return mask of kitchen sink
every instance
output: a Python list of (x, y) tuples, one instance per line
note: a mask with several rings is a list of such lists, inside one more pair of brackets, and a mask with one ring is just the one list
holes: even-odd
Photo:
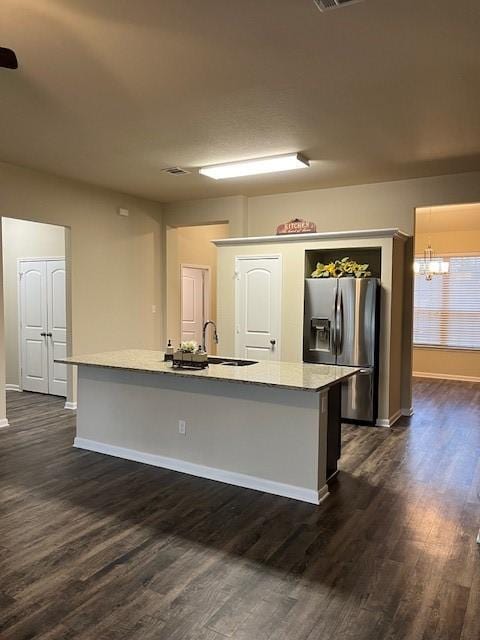
[(209, 364), (216, 364), (224, 366), (239, 366), (239, 367), (252, 365), (257, 363), (257, 361), (251, 360), (240, 359), (228, 358), (223, 358), (219, 357), (209, 356), (208, 361)]

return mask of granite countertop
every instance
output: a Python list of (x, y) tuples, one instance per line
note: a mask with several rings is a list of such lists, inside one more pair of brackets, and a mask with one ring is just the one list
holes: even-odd
[(356, 374), (361, 369), (354, 367), (273, 361), (259, 361), (255, 364), (242, 367), (225, 366), (220, 364), (210, 364), (208, 368), (201, 370), (191, 370), (173, 369), (170, 363), (164, 362), (164, 352), (148, 350), (124, 350), (69, 357), (64, 359), (57, 359), (56, 362), (83, 366), (89, 366), (165, 375), (188, 377), (237, 383), (259, 385), (316, 392), (329, 387), (338, 382)]

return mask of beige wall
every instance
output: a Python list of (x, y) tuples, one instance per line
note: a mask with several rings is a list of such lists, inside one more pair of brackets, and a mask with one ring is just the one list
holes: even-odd
[[(258, 236), (275, 234), (277, 225), (294, 217), (302, 217), (316, 222), (318, 231), (384, 228), (399, 228), (410, 235), (414, 234), (414, 212), (416, 207), (473, 202), (480, 202), (480, 172), (468, 173), (326, 189), (320, 189), (245, 198), (241, 197), (223, 198), (171, 203), (164, 206), (166, 224), (199, 224), (217, 221), (237, 219), (237, 229), (231, 225), (230, 233), (232, 237), (245, 235)], [(181, 222), (175, 223), (175, 218)], [(244, 232), (240, 231), (243, 225)]]
[[(446, 349), (419, 347), (413, 347), (413, 369), (414, 373), (439, 377), (480, 380), (480, 351)], [(415, 254), (421, 254), (428, 243), (429, 239), (435, 252), (439, 255), (457, 253), (480, 253), (480, 212), (479, 214), (479, 229), (460, 230), (454, 228), (457, 223), (454, 210), (452, 213), (451, 223), (452, 227), (451, 231), (436, 232), (417, 234), (415, 240)], [(435, 229), (435, 213), (432, 213), (432, 229)]]
[(456, 350), (447, 350), (435, 348), (414, 348), (413, 361), (413, 370), (414, 374), (422, 377), (436, 377), (448, 379), (454, 379), (480, 381), (480, 354), (478, 351)]
[[(282, 255), (282, 298), (280, 360), (295, 362), (302, 362), (305, 249), (329, 248), (354, 247), (380, 247), (382, 251), (382, 278), (379, 389), (379, 419), (385, 424), (403, 409), (409, 409), (410, 405), (403, 407), (401, 371), (398, 359), (402, 349), (402, 336), (398, 326), (398, 317), (402, 318), (403, 292), (401, 284), (402, 273), (394, 273), (394, 269), (403, 271), (403, 253), (404, 241), (387, 237), (370, 239), (360, 238), (276, 242), (271, 244), (239, 244), (218, 247), (218, 307), (219, 351), (223, 356), (235, 354), (235, 289), (234, 285), (235, 257), (239, 255)], [(392, 284), (394, 277), (399, 285), (397, 292), (392, 292)]]
[(65, 228), (57, 226), (11, 219), (3, 218), (2, 223), (4, 288), (6, 362), (6, 385), (20, 385), (18, 341), (18, 328), (19, 324), (18, 313), (18, 260), (22, 258), (49, 257), (65, 257)]
[(164, 205), (163, 223), (167, 226), (190, 226), (217, 223), (221, 224), (228, 223), (230, 237), (241, 237), (247, 234), (247, 198), (243, 196), (231, 196), (218, 198), (175, 202)]
[[(317, 190), (248, 198), (241, 196), (175, 203), (164, 205), (0, 162), (0, 216), (67, 226), (67, 249), (71, 254), (71, 289), (73, 349), (76, 353), (130, 347), (159, 348), (166, 337), (166, 227), (228, 222), (230, 236), (273, 234), (279, 223), (296, 216), (314, 220), (320, 230), (334, 230), (385, 227), (398, 227), (409, 233), (413, 233), (413, 212), (415, 207), (451, 203), (480, 201), (480, 172), (340, 188)], [(408, 379), (410, 351), (411, 315), (410, 297), (406, 287), (404, 304), (402, 361), (404, 381)], [(117, 215), (118, 207), (129, 208), (130, 218), (122, 218)], [(152, 305), (156, 306), (157, 313), (152, 313)]]
[[(168, 263), (167, 240), (172, 237), (174, 228), (216, 224), (226, 225), (229, 237), (241, 237), (247, 235), (247, 198), (243, 196), (234, 196), (209, 199), (176, 202), (163, 205), (162, 250), (162, 290), (165, 294), (165, 303), (162, 316), (162, 333), (164, 341), (174, 337), (171, 326), (176, 324), (175, 315), (179, 313), (178, 309), (179, 301), (175, 297), (175, 288), (172, 290), (172, 284)], [(174, 295), (170, 301), (172, 291)]]
[[(252, 197), (244, 199), (243, 206), (246, 212), (246, 236), (274, 235), (278, 224), (295, 217), (301, 217), (316, 222), (318, 231), (328, 231), (382, 228), (398, 228), (413, 236), (414, 231), (414, 212), (416, 207), (474, 202), (480, 202), (480, 172), (467, 173), (389, 182)], [(411, 406), (412, 336), (413, 293), (411, 264), (414, 244), (407, 242), (405, 264), (402, 327), (401, 373), (402, 381), (402, 407), (407, 408)], [(226, 198), (165, 205), (165, 213), (171, 220), (174, 215), (186, 216), (189, 224), (195, 224), (196, 214), (202, 221), (206, 211), (215, 211), (226, 219), (242, 217), (242, 207), (237, 201)], [(231, 236), (241, 235), (230, 229)]]
[[(161, 206), (156, 203), (0, 162), (0, 216), (60, 225), (68, 227), (67, 240), (71, 262), (71, 289), (73, 352), (80, 353), (131, 347), (158, 348), (161, 343), (161, 233)], [(131, 217), (125, 218), (118, 216), (118, 207), (129, 208)], [(157, 305), (157, 314), (152, 313), (152, 305)]]
[[(4, 392), (6, 380), (5, 379), (5, 339), (4, 324), (3, 301), (3, 286), (0, 286), (0, 428), (3, 427), (8, 426), (8, 422), (6, 416), (6, 395)], [(3, 282), (3, 260), (0, 260), (0, 282)], [(0, 225), (0, 251), (2, 244), (2, 225)]]
[(416, 234), (415, 239), (415, 253), (421, 256), (430, 239), (432, 247), (436, 254), (469, 253), (475, 253), (480, 252), (480, 227), (476, 230), (459, 230), (453, 229), (447, 232), (436, 232)]
[[(215, 224), (190, 227), (167, 228), (166, 232), (167, 236), (166, 248), (167, 258), (167, 286), (166, 290), (167, 296), (167, 340), (171, 339), (173, 344), (177, 345), (180, 340), (181, 300), (181, 265), (185, 264), (210, 267), (210, 308), (207, 319), (216, 321), (217, 315), (217, 251), (211, 240), (228, 237), (229, 233), (229, 224)], [(215, 353), (215, 344), (211, 345), (211, 352)]]
[[(391, 417), (396, 411), (400, 411), (405, 415), (411, 407), (411, 402), (404, 406), (402, 388), (403, 384), (402, 373), (403, 334), (402, 327), (403, 320), (404, 292), (406, 246), (405, 242), (397, 240), (393, 242), (392, 253), (391, 280), (390, 288), (391, 320), (390, 339), (388, 344), (381, 343), (381, 349), (388, 349), (389, 353), (390, 374), (389, 399), (389, 412)], [(381, 294), (384, 295), (386, 287), (384, 287)], [(382, 376), (381, 369), (378, 375)], [(380, 379), (380, 389), (382, 384)]]
[(297, 216), (316, 222), (318, 231), (385, 228), (389, 227), (398, 228), (413, 236), (414, 231), (414, 211), (416, 207), (423, 206), (480, 201), (480, 172), (471, 173), (344, 187), (248, 198), (248, 234), (254, 236), (259, 235), (274, 234), (277, 224)]

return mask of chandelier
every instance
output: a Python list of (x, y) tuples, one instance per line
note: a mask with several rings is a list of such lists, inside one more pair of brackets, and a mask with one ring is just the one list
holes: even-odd
[(446, 275), (449, 271), (449, 263), (435, 256), (434, 250), (433, 252), (430, 242), (424, 251), (423, 258), (414, 261), (414, 272), (425, 276), (426, 280), (431, 281), (435, 275)]
[[(429, 237), (427, 246), (423, 253), (423, 257), (414, 261), (414, 273), (423, 275), (427, 281), (432, 280), (434, 275), (446, 275), (449, 271), (449, 262), (443, 260), (435, 255), (431, 245), (430, 237)], [(430, 230), (431, 228), (431, 207), (429, 213), (429, 218), (428, 220)]]

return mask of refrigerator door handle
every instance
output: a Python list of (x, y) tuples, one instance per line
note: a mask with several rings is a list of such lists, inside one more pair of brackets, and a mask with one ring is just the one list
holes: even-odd
[(336, 328), (335, 332), (336, 346), (336, 351), (337, 355), (341, 352), (343, 345), (343, 324), (344, 320), (343, 315), (343, 301), (342, 292), (340, 289), (337, 294), (336, 301), (336, 307), (335, 320)]
[(330, 342), (330, 349), (333, 355), (336, 355), (337, 351), (337, 318), (336, 313), (338, 294), (338, 289), (336, 286), (335, 291), (332, 312), (331, 331)]

